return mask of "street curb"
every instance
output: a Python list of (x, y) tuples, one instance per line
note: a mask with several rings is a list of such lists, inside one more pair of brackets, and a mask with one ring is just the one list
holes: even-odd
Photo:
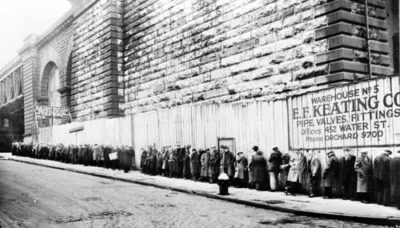
[(384, 225), (400, 225), (400, 217), (392, 218), (366, 217), (342, 214), (334, 213), (330, 213), (315, 211), (305, 211), (300, 209), (296, 209), (278, 206), (264, 203), (260, 203), (252, 201), (238, 199), (232, 198), (228, 196), (223, 196), (215, 194), (211, 194), (200, 190), (190, 190), (179, 187), (172, 187), (154, 183), (117, 177), (89, 172), (54, 166), (43, 164), (36, 162), (26, 161), (20, 160), (13, 158), (8, 158), (8, 160), (34, 165), (61, 170), (83, 174), (120, 181), (148, 186), (180, 192), (190, 194), (211, 198), (244, 205), (249, 206), (265, 209), (273, 210), (307, 216), (317, 217), (329, 219), (337, 219), (357, 222), (369, 224)]

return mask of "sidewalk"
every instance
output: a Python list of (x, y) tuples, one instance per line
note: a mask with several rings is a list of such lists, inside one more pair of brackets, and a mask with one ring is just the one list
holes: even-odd
[(55, 161), (35, 159), (24, 157), (13, 156), (10, 154), (2, 154), (3, 157), (11, 160), (49, 167), (107, 178), (167, 189), (228, 201), (256, 207), (312, 216), (320, 216), (330, 218), (345, 219), (369, 223), (384, 224), (400, 224), (400, 210), (393, 207), (387, 207), (375, 204), (366, 204), (356, 201), (351, 201), (339, 199), (322, 199), (321, 197), (311, 198), (305, 195), (291, 196), (287, 196), (282, 192), (269, 192), (246, 189), (234, 188), (229, 188), (230, 195), (226, 196), (222, 196), (218, 195), (218, 185), (188, 180), (169, 178), (158, 176), (145, 175), (138, 171), (131, 171), (128, 173), (118, 170), (111, 170), (103, 168), (78, 165), (67, 164)]

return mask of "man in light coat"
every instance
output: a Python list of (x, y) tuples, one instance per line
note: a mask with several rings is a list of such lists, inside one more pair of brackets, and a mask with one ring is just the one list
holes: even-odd
[(207, 181), (208, 183), (209, 175), (208, 173), (209, 169), (210, 151), (209, 149), (208, 149), (206, 149), (204, 153), (201, 156), (201, 165), (200, 180), (203, 181)]
[(357, 172), (357, 193), (360, 200), (364, 203), (368, 203), (370, 200), (370, 194), (372, 190), (371, 182), (372, 180), (373, 175), (372, 170), (372, 162), (368, 155), (367, 151), (362, 151), (360, 156), (356, 159), (354, 167), (356, 172)]
[[(295, 152), (290, 158), (289, 164), (284, 166), (290, 166), (289, 172), (287, 178), (287, 185), (285, 188), (285, 194), (291, 194), (293, 195), (300, 190), (300, 184), (302, 184), (302, 178), (300, 178), (305, 170), (307, 164), (306, 157), (302, 154), (300, 150), (296, 150)], [(281, 167), (284, 168), (286, 167)]]
[(247, 158), (243, 156), (243, 152), (238, 152), (236, 161), (235, 178), (235, 182), (238, 188), (239, 187), (246, 187), (248, 182), (248, 162)]

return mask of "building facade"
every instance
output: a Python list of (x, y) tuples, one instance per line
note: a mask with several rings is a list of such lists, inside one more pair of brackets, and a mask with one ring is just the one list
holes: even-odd
[[(299, 149), (337, 150), (343, 147), (365, 148), (374, 151), (381, 147), (396, 148), (400, 145), (399, 106), (399, 14), (398, 1), (367, 0), (368, 7), (362, 0), (170, 0), (100, 0), (82, 1), (74, 0), (72, 9), (44, 34), (27, 38), (25, 46), (18, 52), (23, 80), (23, 93), (24, 141), (73, 144), (92, 143), (133, 145), (137, 152), (148, 145), (191, 145), (197, 148), (209, 147), (224, 141), (231, 144), (234, 150), (248, 152), (254, 144), (267, 152), (276, 145), (284, 151)], [(35, 113), (36, 106), (65, 107), (70, 110), (72, 122), (64, 120), (39, 121)], [(367, 112), (378, 112), (378, 117), (367, 117)]]

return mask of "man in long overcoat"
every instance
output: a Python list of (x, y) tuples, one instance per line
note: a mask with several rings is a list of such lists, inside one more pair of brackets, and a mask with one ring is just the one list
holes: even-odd
[(209, 177), (208, 173), (209, 167), (210, 153), (209, 149), (206, 149), (204, 153), (202, 154), (200, 159), (201, 163), (201, 167), (200, 178), (201, 181), (208, 181)]
[(243, 156), (243, 152), (238, 152), (236, 161), (235, 180), (237, 186), (240, 187), (246, 187), (248, 182), (248, 160), (247, 158)]
[(280, 167), (282, 164), (282, 154), (279, 150), (278, 147), (274, 147), (272, 150), (272, 152), (268, 160), (268, 168), (270, 187), (271, 191), (275, 191), (278, 189), (279, 185), (279, 181), (278, 176), (280, 171)]
[(190, 146), (187, 146), (181, 149), (184, 151), (183, 164), (183, 178), (186, 179), (190, 179), (191, 177), (191, 172), (190, 151)]
[(324, 198), (332, 198), (332, 188), (336, 182), (338, 175), (339, 169), (338, 171), (339, 163), (338, 165), (338, 160), (333, 151), (329, 151), (327, 154), (328, 157), (327, 164), (323, 171), (323, 178), (324, 194)]
[(310, 189), (310, 195), (308, 196), (313, 197), (319, 195), (321, 176), (321, 163), (319, 158), (319, 154), (318, 154), (314, 151), (311, 152), (311, 157), (309, 161), (310, 180), (311, 184)]
[(143, 148), (141, 148), (141, 157), (140, 164), (141, 172), (143, 173), (147, 173), (147, 168), (146, 164), (147, 154), (148, 152)]
[(165, 147), (162, 147), (157, 153), (157, 158), (156, 173), (159, 175), (163, 174), (162, 173), (163, 160), (164, 160)]
[(290, 167), (289, 172), (287, 178), (287, 185), (285, 188), (285, 193), (294, 195), (300, 188), (300, 183), (301, 185), (303, 179), (299, 177), (301, 177), (306, 169), (307, 161), (306, 162), (306, 157), (302, 154), (300, 150), (297, 150), (291, 157), (290, 155), (290, 160), (288, 165), (285, 165)]
[(389, 150), (385, 150), (383, 153), (375, 157), (374, 161), (373, 170), (374, 177), (375, 183), (375, 189), (376, 193), (377, 203), (383, 205), (389, 205), (390, 203), (390, 162), (391, 160), (390, 155), (393, 153)]
[(354, 168), (357, 173), (357, 193), (359, 197), (360, 200), (365, 203), (369, 202), (370, 198), (370, 194), (372, 190), (372, 185), (371, 187), (373, 174), (372, 171), (372, 162), (370, 158), (368, 156), (367, 151), (363, 151), (360, 156), (356, 159)]
[(217, 180), (219, 174), (220, 156), (220, 155), (216, 147), (215, 146), (211, 148), (211, 150), (209, 164), (209, 172), (208, 170), (209, 175), (209, 179), (210, 183), (215, 183)]
[(169, 177), (175, 177), (176, 175), (175, 171), (176, 169), (175, 164), (176, 150), (171, 147), (169, 147), (168, 154), (169, 155), (168, 160), (169, 173)]
[(223, 172), (227, 174), (231, 181), (232, 179), (233, 181), (234, 173), (234, 168), (235, 158), (233, 154), (229, 149), (229, 148), (225, 146), (221, 146), (222, 153), (221, 154), (220, 168), (221, 172)]
[(397, 206), (398, 209), (400, 209), (400, 150), (398, 150), (396, 155), (390, 162), (390, 172), (391, 196), (391, 200), (394, 205)]
[(258, 148), (258, 146), (254, 146), (252, 150), (256, 153), (252, 156), (249, 166), (249, 170), (251, 170), (251, 180), (257, 190), (262, 190), (266, 189), (267, 181), (268, 181), (267, 174), (267, 161), (263, 155), (263, 154)]
[(349, 199), (354, 200), (356, 196), (356, 188), (357, 178), (354, 166), (356, 158), (354, 155), (350, 154), (350, 150), (346, 147), (343, 152), (344, 152), (344, 156), (340, 158), (339, 164), (340, 172), (341, 186), (343, 190), (343, 199)]
[(197, 181), (199, 179), (200, 175), (200, 168), (201, 170), (200, 163), (200, 159), (198, 151), (196, 149), (192, 149), (192, 152), (190, 156), (191, 167), (191, 171), (193, 180)]

